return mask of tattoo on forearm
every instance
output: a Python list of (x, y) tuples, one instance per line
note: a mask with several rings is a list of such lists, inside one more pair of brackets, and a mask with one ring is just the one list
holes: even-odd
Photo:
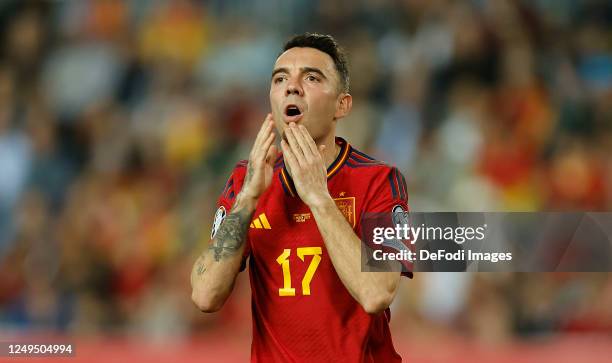
[(205, 273), (207, 269), (205, 265), (201, 262), (199, 262), (197, 266), (196, 271), (197, 275), (200, 276), (204, 274), (204, 271)]
[(247, 168), (247, 173), (245, 179), (245, 184), (248, 184), (252, 177), (254, 172), (254, 169), (251, 161), (249, 160)]
[(249, 223), (250, 214), (243, 210), (238, 210), (230, 213), (225, 219), (221, 225), (213, 242), (213, 244), (208, 248), (214, 252), (215, 261), (219, 262), (222, 258), (232, 256), (238, 251), (245, 241)]
[(204, 264), (204, 255), (201, 255), (196, 261), (195, 265), (192, 270), (191, 275), (191, 283), (193, 287), (194, 285), (196, 277), (198, 279), (202, 279), (204, 274), (207, 270), (206, 266)]

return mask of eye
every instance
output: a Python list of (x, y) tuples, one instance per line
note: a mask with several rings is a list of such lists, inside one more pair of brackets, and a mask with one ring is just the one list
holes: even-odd
[(273, 83), (277, 84), (283, 81), (286, 78), (283, 76), (279, 76), (274, 78)]
[(318, 82), (319, 80), (316, 76), (312, 75), (309, 75), (305, 78), (309, 81), (314, 82)]

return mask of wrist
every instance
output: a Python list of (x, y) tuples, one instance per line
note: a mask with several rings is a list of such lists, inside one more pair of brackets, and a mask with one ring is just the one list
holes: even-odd
[(315, 199), (307, 204), (310, 209), (314, 213), (322, 212), (327, 210), (330, 208), (337, 208), (335, 203), (331, 197), (332, 196), (328, 194), (323, 196), (322, 196)]
[(255, 209), (257, 205), (258, 199), (257, 197), (253, 197), (242, 192), (241, 192), (236, 196), (236, 200), (232, 209), (237, 210), (245, 210), (252, 213)]

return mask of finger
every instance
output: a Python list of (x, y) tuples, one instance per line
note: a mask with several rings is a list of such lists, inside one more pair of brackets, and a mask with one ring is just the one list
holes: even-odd
[(317, 156), (319, 155), (319, 151), (317, 146), (312, 137), (304, 125), (299, 125), (299, 128), (301, 132), (303, 140), (310, 152), (313, 156)]
[(274, 123), (271, 114), (269, 114), (266, 118), (266, 124), (263, 128), (261, 136), (259, 141), (259, 145), (265, 141), (269, 135), (269, 134), (274, 132)]
[(276, 145), (272, 144), (268, 150), (265, 161), (266, 161), (267, 164), (273, 167), (274, 165), (275, 160), (276, 160), (278, 152)]
[(288, 143), (284, 140), (282, 140), (281, 143), (281, 147), (283, 154), (284, 159), (290, 171), (293, 170), (297, 170), (299, 167), (299, 165), (296, 157)]
[(267, 114), (262, 123), (258, 132), (256, 136), (255, 143), (257, 143), (262, 137), (266, 130), (269, 126), (269, 122), (270, 114)]
[(267, 153), (268, 149), (270, 145), (273, 141), (275, 137), (275, 134), (271, 128), (265, 135), (265, 138), (259, 140), (257, 144), (253, 146), (250, 157), (253, 160), (262, 161), (265, 157)]
[(277, 135), (273, 132), (268, 135), (268, 136), (263, 142), (259, 148), (255, 150), (255, 152), (253, 156), (255, 160), (265, 161), (266, 158), (270, 148), (276, 136)]
[(296, 159), (296, 161), (300, 164), (300, 160), (304, 160), (304, 155), (302, 151), (296, 138), (296, 135), (295, 126), (291, 126), (286, 129), (286, 133), (288, 144), (288, 145)]
[(294, 127), (294, 133), (298, 146), (300, 150), (303, 154), (305, 159), (310, 162), (315, 158), (307, 142), (306, 138), (311, 136), (303, 134), (305, 133), (302, 125)]
[(273, 132), (271, 132), (268, 137), (263, 144), (261, 150), (265, 158), (267, 157), (270, 149), (276, 137), (276, 134)]
[(272, 127), (273, 122), (272, 121), (272, 117), (271, 113), (268, 113), (265, 118), (259, 131), (257, 135), (254, 143), (253, 146), (254, 149), (259, 147), (260, 143), (266, 138), (269, 133)]

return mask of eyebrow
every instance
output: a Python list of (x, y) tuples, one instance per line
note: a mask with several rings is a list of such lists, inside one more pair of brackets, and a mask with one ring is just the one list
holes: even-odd
[[(314, 67), (303, 67), (299, 69), (301, 73), (315, 73), (321, 76), (322, 78), (327, 79), (326, 75), (318, 68)], [(275, 69), (272, 73), (271, 78), (272, 79), (275, 75), (279, 73), (289, 73), (288, 69), (284, 67), (283, 67)]]

